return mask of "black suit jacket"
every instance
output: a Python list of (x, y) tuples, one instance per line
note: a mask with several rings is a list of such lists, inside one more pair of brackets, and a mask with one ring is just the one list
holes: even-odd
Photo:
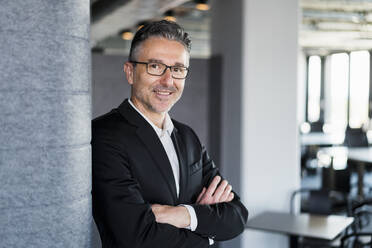
[[(248, 213), (236, 194), (232, 202), (209, 205), (199, 205), (194, 203), (203, 186), (208, 186), (210, 182), (219, 172), (191, 128), (174, 120), (173, 121), (175, 128), (172, 134), (172, 139), (178, 156), (180, 169), (180, 187), (179, 198), (177, 198), (174, 178), (169, 160), (163, 147), (156, 133), (148, 122), (125, 100), (119, 107), (104, 115), (93, 120), (92, 129), (93, 179), (92, 183), (93, 215), (101, 237), (103, 247), (110, 247), (133, 248), (137, 247), (166, 248), (187, 248), (208, 247), (209, 243), (207, 236), (217, 240), (225, 240), (233, 238), (242, 232), (247, 219)], [(194, 207), (198, 221), (197, 229), (193, 232), (185, 229), (180, 229), (168, 224), (157, 223), (150, 206), (155, 203), (168, 205), (189, 204)]]

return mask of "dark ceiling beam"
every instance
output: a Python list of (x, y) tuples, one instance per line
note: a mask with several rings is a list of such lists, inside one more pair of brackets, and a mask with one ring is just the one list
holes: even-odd
[(91, 8), (91, 23), (97, 22), (107, 15), (111, 13), (116, 9), (130, 2), (130, 0), (95, 0), (97, 1), (92, 1)]

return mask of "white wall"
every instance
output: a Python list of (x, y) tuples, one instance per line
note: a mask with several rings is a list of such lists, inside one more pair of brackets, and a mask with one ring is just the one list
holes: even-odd
[[(297, 88), (298, 26), (299, 20), (298, 1), (294, 0), (246, 0), (243, 5), (243, 84), (242, 165), (243, 199), (250, 211), (250, 218), (266, 210), (289, 211), (290, 194), (300, 186), (300, 169), (297, 118)], [(243, 247), (288, 247), (286, 236), (248, 230), (244, 234)]]

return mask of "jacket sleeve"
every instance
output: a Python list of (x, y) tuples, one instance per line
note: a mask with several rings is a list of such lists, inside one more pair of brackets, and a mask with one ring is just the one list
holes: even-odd
[(141, 190), (139, 185), (132, 173), (128, 160), (122, 150), (112, 145), (112, 142), (108, 142), (101, 139), (99, 141), (92, 139), (92, 162), (93, 166), (92, 175), (92, 185), (93, 215), (101, 237), (103, 247), (109, 247), (132, 248), (138, 247), (145, 248), (165, 247), (174, 248), (184, 248), (193, 247), (197, 248), (208, 247), (209, 243), (207, 238), (185, 229), (180, 229), (168, 224), (161, 224), (156, 222), (150, 204), (146, 203), (141, 194)]
[[(248, 216), (248, 212), (244, 205), (242, 204), (238, 195), (234, 191), (234, 198), (231, 202), (214, 204), (208, 205), (192, 204), (197, 215), (198, 223), (195, 233), (202, 235), (208, 236), (217, 241), (221, 241), (231, 239), (243, 232)], [(204, 147), (202, 149), (203, 173), (203, 184), (206, 188), (217, 174), (222, 177), (219, 173), (214, 163), (210, 158)]]

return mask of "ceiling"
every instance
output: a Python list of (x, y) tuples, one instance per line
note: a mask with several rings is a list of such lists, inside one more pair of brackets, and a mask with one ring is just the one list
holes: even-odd
[[(92, 23), (91, 28), (91, 42), (94, 50), (110, 54), (128, 54), (130, 42), (123, 40), (119, 34), (124, 29), (130, 29), (135, 31), (139, 22), (154, 19), (161, 19), (167, 10), (173, 10), (179, 24), (183, 26), (190, 34), (193, 40), (191, 56), (196, 57), (208, 57), (210, 53), (209, 30), (210, 18), (209, 11), (195, 10), (195, 2), (187, 0), (91, 0)], [(370, 50), (372, 46), (372, 0), (301, 0), (300, 4), (302, 15), (302, 20), (299, 32), (299, 44), (304, 51), (309, 54), (326, 54), (336, 51)]]

